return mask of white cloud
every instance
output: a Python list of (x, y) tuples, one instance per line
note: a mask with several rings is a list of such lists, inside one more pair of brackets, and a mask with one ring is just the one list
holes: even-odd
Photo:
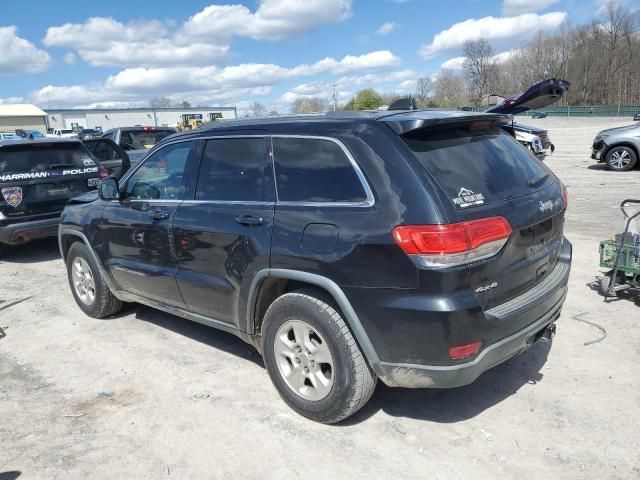
[(8, 26), (6, 27), (0, 27), (0, 74), (27, 73), (37, 73), (45, 70), (51, 65), (51, 59), (48, 53), (37, 48), (34, 44), (23, 38), (17, 36), (17, 26)]
[[(160, 95), (181, 100), (188, 99), (191, 103), (219, 101), (236, 101), (248, 95), (257, 96), (269, 94), (273, 86), (285, 80), (315, 76), (319, 74), (339, 75), (364, 73), (392, 67), (400, 62), (390, 51), (378, 51), (358, 56), (349, 55), (339, 60), (328, 57), (311, 64), (303, 64), (288, 68), (273, 64), (248, 63), (220, 68), (212, 65), (203, 67), (182, 66), (146, 68), (142, 67), (125, 69), (109, 77), (102, 83), (87, 85), (56, 86), (49, 85), (31, 94), (31, 101), (48, 105), (67, 106), (101, 104), (108, 102), (137, 102)], [(300, 87), (299, 95), (306, 88), (308, 93), (313, 90), (313, 82)], [(399, 80), (407, 78), (394, 77)]]
[(260, 0), (259, 5), (255, 12), (242, 5), (210, 5), (188, 19), (183, 26), (183, 33), (189, 37), (213, 39), (228, 39), (232, 37), (248, 37), (256, 39), (281, 40), (310, 30), (320, 25), (339, 22), (351, 16), (352, 12), (352, 0)]
[(229, 45), (215, 45), (203, 43), (194, 43), (187, 45), (179, 45), (169, 39), (157, 39), (152, 41), (134, 42), (113, 42), (104, 48), (98, 49), (79, 50), (80, 55), (93, 66), (103, 67), (114, 66), (129, 67), (133, 66), (142, 67), (147, 67), (171, 65), (191, 65), (215, 63), (227, 56), (229, 49)]
[(567, 19), (567, 12), (553, 12), (541, 15), (532, 13), (520, 15), (515, 17), (486, 17), (478, 19), (470, 19), (457, 23), (435, 35), (431, 43), (423, 45), (420, 49), (420, 54), (426, 59), (431, 58), (441, 53), (459, 50), (466, 41), (485, 38), (491, 41), (513, 39), (521, 42), (529, 38), (539, 31), (557, 28)]
[(320, 25), (344, 20), (351, 15), (351, 0), (260, 0), (258, 8), (253, 12), (243, 5), (210, 5), (194, 15), (180, 26), (156, 20), (142, 20), (123, 23), (111, 17), (93, 17), (82, 23), (69, 23), (48, 28), (43, 43), (50, 47), (67, 47), (75, 49), (81, 58), (93, 66), (102, 67), (157, 67), (187, 65), (210, 65), (224, 59), (229, 53), (229, 40), (234, 37), (248, 37), (256, 39), (281, 40), (310, 30)]
[(559, 0), (503, 0), (502, 9), (503, 15), (508, 16), (520, 15), (520, 14), (533, 12), (545, 9), (559, 2)]
[(64, 63), (69, 64), (67, 65), (72, 65), (76, 63), (76, 54), (73, 52), (68, 52), (64, 55), (63, 59)]
[(73, 23), (67, 23), (61, 26), (48, 27), (43, 43), (49, 47), (68, 47), (80, 49), (101, 49), (112, 42), (128, 42), (143, 41), (166, 36), (167, 28), (160, 22), (155, 20), (130, 22), (126, 24), (119, 22), (112, 18), (100, 17), (91, 17), (83, 24)]
[[(440, 69), (448, 69), (457, 70), (462, 69), (466, 58), (467, 57), (461, 56), (450, 59), (444, 62), (440, 65)], [(499, 53), (493, 56), (492, 60), (498, 63), (503, 63), (509, 59), (519, 51), (518, 49), (514, 49)]]
[(395, 82), (409, 80), (418, 78), (419, 76), (415, 71), (407, 69), (398, 71), (379, 73), (367, 73), (363, 75), (358, 75), (344, 76), (337, 79), (336, 83), (341, 86), (349, 86), (364, 87), (384, 83)]
[(386, 35), (390, 33), (395, 29), (396, 29), (398, 25), (396, 23), (392, 22), (385, 22), (384, 24), (377, 29), (376, 34), (382, 36)]

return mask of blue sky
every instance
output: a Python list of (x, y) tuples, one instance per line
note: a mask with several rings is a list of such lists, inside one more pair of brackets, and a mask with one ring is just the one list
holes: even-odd
[[(56, 2), (32, 0), (26, 8), (5, 6), (0, 21), (0, 102), (34, 102), (45, 108), (104, 105), (123, 106), (146, 105), (151, 98), (161, 96), (201, 105), (238, 105), (242, 110), (255, 100), (284, 113), (290, 109), (293, 98), (306, 95), (330, 96), (330, 85), (336, 82), (343, 101), (358, 90), (370, 86), (383, 91), (412, 92), (417, 77), (436, 74), (442, 66), (457, 66), (463, 40), (487, 36), (498, 54), (518, 47), (540, 30), (552, 30), (564, 22), (578, 25), (597, 17), (604, 0), (393, 0), (299, 0), (135, 1), (111, 0), (107, 2), (75, 1)], [(627, 5), (636, 9), (640, 0), (626, 0)]]

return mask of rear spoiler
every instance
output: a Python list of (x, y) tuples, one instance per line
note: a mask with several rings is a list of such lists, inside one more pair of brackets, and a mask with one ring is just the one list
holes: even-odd
[(376, 119), (387, 124), (396, 134), (401, 135), (424, 128), (436, 126), (443, 126), (463, 123), (480, 122), (488, 122), (494, 125), (511, 125), (513, 118), (511, 115), (503, 114), (491, 114), (470, 112), (454, 111), (434, 111), (425, 110), (421, 111), (409, 111), (391, 114)]

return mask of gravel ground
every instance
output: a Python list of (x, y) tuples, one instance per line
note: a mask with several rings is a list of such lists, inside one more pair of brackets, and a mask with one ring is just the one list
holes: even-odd
[[(387, 477), (449, 479), (525, 478), (530, 479), (640, 479), (640, 308), (628, 299), (606, 303), (588, 285), (598, 274), (598, 241), (621, 229), (620, 200), (640, 195), (640, 170), (618, 174), (598, 168), (590, 158), (590, 144), (597, 130), (630, 122), (613, 119), (548, 119), (527, 121), (547, 128), (558, 149), (546, 162), (568, 186), (571, 198), (565, 233), (574, 244), (574, 261), (569, 293), (553, 345), (539, 343), (524, 354), (489, 371), (469, 387), (447, 390), (393, 390), (380, 384), (368, 406), (345, 423), (335, 426), (317, 425), (297, 415), (283, 404), (269, 380), (259, 356), (246, 344), (232, 336), (140, 305), (130, 305), (112, 320), (97, 320), (84, 316), (74, 303), (55, 241), (43, 241), (7, 251), (0, 260), (0, 325), (7, 335), (0, 339), (0, 479), (19, 479), (134, 478), (344, 478)], [(579, 319), (599, 323), (608, 333), (603, 341), (585, 347), (585, 342), (600, 338), (602, 332)]]

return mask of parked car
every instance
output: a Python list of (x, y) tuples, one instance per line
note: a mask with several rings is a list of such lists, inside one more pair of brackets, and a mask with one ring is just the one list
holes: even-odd
[(114, 165), (110, 172), (105, 171), (101, 172), (102, 166), (80, 141), (72, 139), (47, 139), (28, 139), (0, 140), (0, 244), (22, 244), (34, 239), (57, 235), (60, 214), (68, 200), (72, 197), (94, 190), (101, 176), (113, 175), (118, 176), (123, 172)]
[(45, 135), (41, 132), (37, 130), (16, 130), (16, 133), (19, 137), (24, 138), (30, 139), (41, 138), (45, 138)]
[(18, 135), (14, 133), (8, 132), (0, 132), (0, 140), (18, 140), (22, 138)]
[(536, 340), (552, 338), (567, 291), (572, 246), (562, 235), (567, 191), (550, 170), (521, 147), (501, 126), (511, 123), (511, 115), (431, 111), (386, 111), (382, 112), (340, 112), (324, 115), (222, 122), (164, 139), (121, 179), (103, 179), (97, 192), (72, 200), (63, 212), (58, 238), (71, 289), (80, 310), (98, 319), (116, 313), (124, 302), (139, 302), (237, 335), (261, 351), (269, 374), (282, 399), (298, 412), (319, 422), (332, 423), (350, 416), (369, 400), (378, 378), (391, 387), (449, 388), (469, 384), (486, 370), (528, 349)]
[(101, 137), (103, 133), (101, 130), (84, 128), (78, 132), (78, 138), (81, 140), (86, 140), (95, 138), (99, 138)]
[(540, 112), (536, 111), (538, 112), (533, 112), (531, 116), (535, 119), (540, 119), (547, 118), (548, 115), (547, 112)]
[(68, 129), (49, 129), (49, 133), (45, 137), (52, 138), (64, 138), (73, 139), (78, 138), (78, 134), (74, 130)]
[(636, 113), (633, 118), (634, 121), (640, 121), (640, 112), (638, 113)]
[[(487, 110), (487, 113), (496, 113), (516, 115), (531, 110), (543, 108), (552, 104), (561, 99), (571, 85), (568, 81), (557, 79), (548, 79), (530, 87), (524, 93), (507, 98), (499, 104)], [(513, 132), (517, 140), (532, 151), (542, 161), (548, 154), (554, 153), (555, 145), (550, 141), (547, 130), (513, 121), (512, 127)]]
[(160, 141), (169, 136), (177, 132), (177, 128), (169, 127), (138, 126), (134, 127), (126, 127), (108, 130), (103, 134), (103, 138), (107, 138), (113, 141), (126, 151), (132, 164), (137, 163), (152, 148)]
[(605, 163), (609, 169), (617, 171), (628, 171), (634, 168), (638, 164), (638, 160), (640, 153), (640, 123), (622, 127), (606, 129), (599, 132), (594, 139), (592, 146), (592, 153), (591, 157), (601, 163)]

